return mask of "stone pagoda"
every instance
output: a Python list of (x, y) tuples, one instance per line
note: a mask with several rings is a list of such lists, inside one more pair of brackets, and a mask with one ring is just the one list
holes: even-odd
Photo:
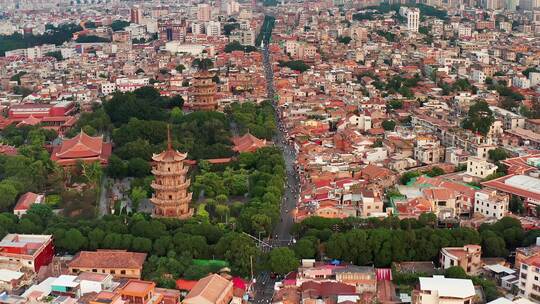
[(193, 216), (193, 209), (189, 209), (189, 204), (192, 198), (192, 193), (187, 191), (191, 182), (187, 177), (188, 167), (184, 164), (188, 153), (182, 153), (172, 148), (172, 145), (169, 126), (168, 129), (168, 145), (166, 150), (159, 154), (154, 154), (152, 158), (154, 162), (152, 172), (156, 179), (150, 185), (156, 192), (150, 200), (154, 206), (153, 216), (158, 217), (167, 217), (184, 219)]
[(214, 75), (206, 70), (202, 70), (194, 74), (193, 82), (192, 86), (191, 97), (190, 105), (193, 110), (217, 110), (217, 101), (215, 101), (215, 96), (217, 89), (217, 87), (213, 80)]

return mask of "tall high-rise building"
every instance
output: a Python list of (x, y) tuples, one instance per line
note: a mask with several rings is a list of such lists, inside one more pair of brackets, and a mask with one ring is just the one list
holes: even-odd
[(419, 28), (420, 16), (420, 12), (418, 8), (408, 8), (407, 11), (407, 29), (410, 31), (414, 32), (418, 32)]
[(154, 206), (153, 216), (158, 217), (168, 217), (185, 219), (191, 217), (193, 213), (193, 209), (188, 207), (192, 197), (192, 193), (188, 192), (190, 181), (187, 177), (188, 167), (184, 164), (187, 157), (187, 153), (182, 153), (172, 148), (172, 143), (170, 133), (170, 129), (168, 126), (168, 142), (167, 149), (159, 154), (154, 154), (152, 158), (154, 162), (152, 172), (155, 178), (151, 185), (155, 192), (153, 196), (150, 200)]
[(517, 0), (505, 0), (505, 1), (504, 5), (506, 10), (511, 11), (516, 11), (517, 7), (519, 3), (519, 1)]
[(237, 1), (233, 0), (232, 0), (227, 3), (226, 8), (227, 15), (232, 15), (238, 13), (240, 10), (240, 5)]
[(519, 5), (520, 9), (525, 10), (531, 11), (536, 9), (540, 8), (540, 0), (520, 0), (519, 3)]
[(169, 19), (167, 20), (160, 20), (158, 23), (158, 27), (159, 39), (163, 41), (184, 41), (187, 31), (187, 27), (184, 21), (181, 21)]
[(197, 19), (200, 21), (210, 21), (211, 17), (211, 11), (212, 9), (210, 5), (208, 4), (199, 4), (198, 6), (197, 15)]
[(217, 21), (211, 21), (207, 23), (206, 28), (206, 35), (209, 36), (220, 36), (221, 34), (221, 23)]
[(207, 71), (204, 70), (199, 72), (194, 75), (190, 104), (193, 110), (213, 110), (217, 109), (217, 102), (215, 101), (216, 85), (212, 79), (214, 75)]
[(130, 21), (133, 23), (139, 24), (141, 23), (143, 18), (143, 14), (142, 10), (138, 5), (134, 5), (131, 9), (130, 14)]

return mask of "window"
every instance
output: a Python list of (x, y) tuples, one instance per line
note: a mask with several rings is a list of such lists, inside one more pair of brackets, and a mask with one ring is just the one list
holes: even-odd
[(92, 269), (92, 272), (97, 272), (97, 269)]
[(110, 274), (115, 274), (115, 270), (110, 270)]
[(121, 273), (123, 275), (127, 274), (126, 273), (126, 270), (121, 270), (120, 274)]

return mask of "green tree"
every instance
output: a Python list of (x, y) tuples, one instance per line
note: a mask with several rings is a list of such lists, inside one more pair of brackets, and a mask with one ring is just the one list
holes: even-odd
[(294, 251), (288, 248), (283, 247), (273, 249), (270, 253), (270, 268), (274, 273), (281, 274), (286, 274), (297, 269), (300, 264), (298, 259), (296, 257)]
[(5, 181), (0, 182), (0, 211), (7, 211), (15, 202), (15, 200), (18, 194), (18, 191), (12, 181), (7, 180), (3, 180)]
[(352, 39), (351, 37), (347, 36), (339, 36), (337, 40), (341, 43), (344, 44), (348, 45)]
[(508, 157), (508, 153), (503, 148), (497, 147), (496, 149), (490, 150), (488, 152), (489, 159), (493, 161), (494, 162), (498, 162), (502, 160), (504, 160)]
[(287, 67), (293, 70), (297, 71), (301, 73), (306, 71), (310, 69), (310, 66), (305, 63), (304, 61), (300, 60), (295, 60), (291, 61), (279, 61), (279, 66), (282, 67)]
[(85, 247), (87, 243), (87, 240), (78, 229), (72, 228), (67, 231), (66, 231), (63, 242), (63, 247), (71, 253), (75, 253), (79, 251), (80, 249)]
[(447, 268), (444, 272), (444, 276), (448, 278), (465, 279), (469, 278), (468, 277), (465, 271), (462, 267), (458, 266), (454, 266)]
[(131, 189), (130, 198), (133, 204), (133, 208), (134, 212), (137, 212), (139, 206), (141, 201), (149, 196), (146, 190), (139, 186), (136, 186)]
[(124, 29), (126, 27), (130, 25), (130, 22), (122, 20), (116, 20), (112, 22), (111, 27), (113, 31), (120, 31)]
[(298, 259), (310, 259), (314, 258), (316, 253), (315, 246), (315, 245), (312, 239), (308, 238), (303, 238), (298, 241), (297, 242), (294, 247), (294, 251)]
[(87, 163), (83, 162), (82, 165), (82, 174), (90, 185), (95, 188), (97, 187), (101, 179), (103, 173), (102, 168), (100, 163), (96, 161), (97, 162)]
[(437, 166), (435, 166), (426, 172), (426, 173), (428, 176), (433, 177), (439, 176), (445, 174), (445, 171), (441, 168)]
[(181, 73), (187, 68), (182, 64), (180, 64), (176, 66), (175, 69), (177, 72)]
[(391, 120), (386, 120), (382, 122), (382, 126), (384, 130), (389, 131), (393, 131), (395, 129), (396, 123), (395, 121)]
[(485, 136), (488, 133), (491, 126), (495, 120), (492, 112), (488, 104), (484, 101), (480, 100), (473, 104), (469, 109), (467, 119), (466, 117), (462, 124), (463, 127), (472, 131), (477, 132)]

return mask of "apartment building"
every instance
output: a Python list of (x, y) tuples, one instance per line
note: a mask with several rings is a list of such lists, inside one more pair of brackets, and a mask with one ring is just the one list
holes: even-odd
[(474, 213), (479, 214), (486, 217), (493, 217), (498, 220), (504, 217), (508, 213), (509, 201), (509, 196), (505, 194), (501, 194), (494, 190), (487, 189), (483, 189), (476, 192), (475, 194)]
[(521, 262), (519, 281), (519, 293), (523, 296), (536, 301), (540, 301), (540, 255), (535, 255)]

